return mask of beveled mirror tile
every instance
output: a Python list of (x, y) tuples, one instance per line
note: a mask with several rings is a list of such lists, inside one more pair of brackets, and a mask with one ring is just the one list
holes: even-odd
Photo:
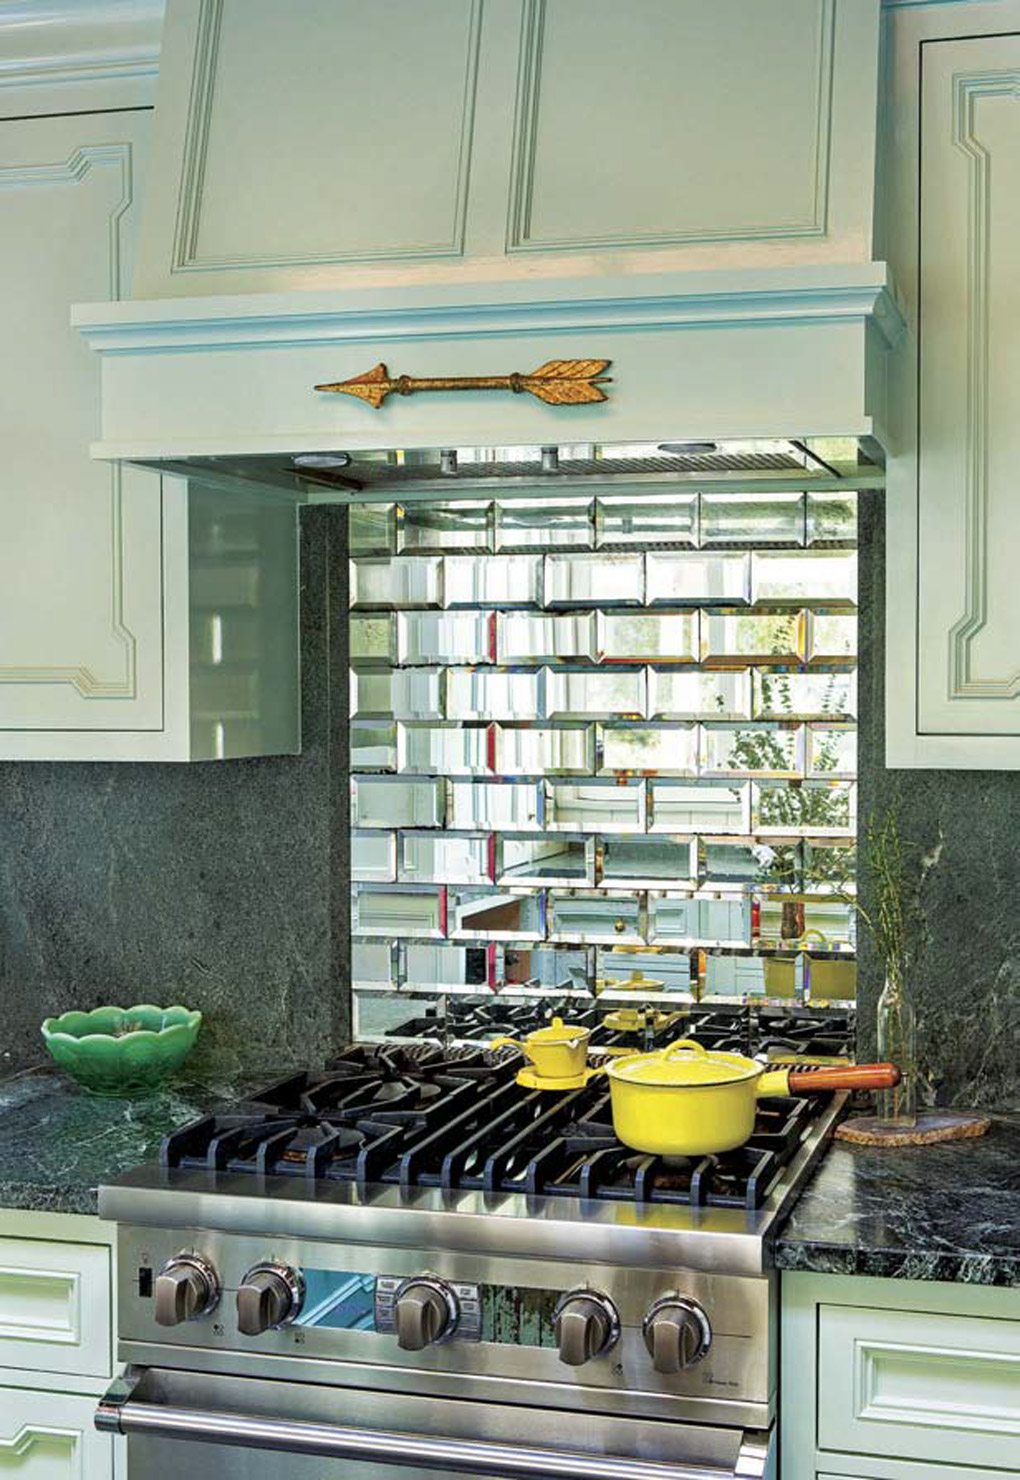
[(857, 771), (857, 732), (855, 726), (839, 726), (809, 725), (807, 731), (808, 773), (813, 777), (829, 776), (853, 779)]
[(696, 663), (699, 655), (699, 615), (696, 611), (676, 614), (654, 613), (599, 613), (597, 621), (597, 652), (600, 659), (607, 662), (650, 661), (661, 663)]
[(590, 550), (594, 541), (594, 500), (587, 498), (554, 497), (551, 493), (541, 497), (505, 501), (497, 504), (496, 521), (496, 550), (571, 546)]
[(540, 600), (541, 555), (487, 555), (483, 556), (446, 556), (444, 565), (445, 605), (450, 608), (470, 606), (507, 608), (537, 606)]
[(449, 669), (446, 674), (446, 716), (450, 719), (523, 721), (542, 717), (545, 670), (525, 671), (475, 671), (468, 669)]
[(703, 491), (701, 501), (701, 541), (703, 546), (711, 544), (759, 546), (769, 544), (803, 545), (805, 537), (805, 501), (803, 493), (770, 491), (740, 493)]
[(649, 714), (654, 719), (692, 720), (699, 717), (727, 720), (751, 718), (751, 676), (749, 672), (686, 672), (673, 669), (653, 668), (648, 672)]
[(543, 827), (543, 800), (541, 784), (528, 782), (473, 782), (451, 781), (449, 785), (448, 825), (452, 828), (464, 829), (483, 828), (502, 828), (525, 830)]
[(646, 702), (646, 674), (643, 668), (634, 669), (616, 668), (605, 670), (583, 670), (549, 669), (546, 675), (546, 700), (548, 717), (556, 719), (619, 719), (644, 717)]
[(759, 919), (758, 938), (763, 945), (793, 950), (809, 931), (804, 947), (840, 951), (850, 948), (854, 932), (850, 905), (836, 899), (813, 899), (796, 905), (779, 895), (756, 896)]
[[(621, 1003), (615, 993), (626, 992), (630, 1003), (639, 1004), (659, 991), (690, 994), (696, 985), (696, 978), (692, 978), (691, 959), (687, 952), (648, 948), (617, 947), (599, 946), (596, 952), (596, 978), (602, 985), (602, 996), (610, 994), (610, 1010), (619, 1010)], [(642, 991), (629, 985), (635, 975), (641, 980), (660, 985)]]
[(356, 556), (392, 553), (396, 548), (396, 505), (392, 503), (353, 504), (348, 507), (348, 538), (350, 554)]
[(856, 894), (857, 851), (856, 843), (827, 842), (813, 837), (803, 844), (804, 862), (804, 891), (813, 894)]
[(380, 986), (394, 985), (397, 980), (395, 947), (389, 942), (369, 940), (363, 941), (354, 939), (351, 944), (351, 966), (352, 986), (359, 987), (362, 983)]
[(352, 793), (351, 814), (352, 825), (364, 828), (430, 827), (442, 826), (445, 807), (445, 783), (441, 780), (411, 780), (381, 776), (351, 776)]
[(698, 730), (695, 724), (604, 724), (599, 726), (602, 758), (599, 774), (626, 772), (647, 775), (673, 775), (696, 774), (698, 762)]
[(845, 672), (792, 673), (759, 669), (753, 672), (753, 705), (755, 717), (761, 719), (852, 719), (857, 713), (857, 674)]
[(698, 934), (701, 942), (710, 946), (749, 946), (751, 939), (751, 902), (749, 897), (744, 895), (721, 895), (714, 898), (699, 897), (698, 902)]
[(702, 661), (707, 664), (767, 664), (798, 663), (802, 660), (805, 642), (805, 622), (801, 613), (704, 613), (701, 620)]
[(814, 546), (829, 544), (854, 544), (857, 540), (857, 493), (809, 492), (807, 496), (807, 534), (808, 544)]
[(554, 836), (520, 837), (502, 835), (497, 844), (497, 881), (503, 885), (595, 885), (595, 838)]
[(852, 783), (840, 781), (806, 781), (799, 784), (760, 782), (753, 783), (752, 810), (752, 827), (755, 832), (828, 835), (852, 832), (855, 822), (855, 788)]
[(496, 615), (496, 656), (499, 663), (536, 663), (546, 661), (575, 661), (585, 659), (594, 661), (596, 657), (595, 615), (591, 612), (557, 616), (522, 613), (500, 613)]
[(449, 933), (453, 938), (485, 938), (491, 940), (540, 940), (546, 937), (546, 912), (544, 891), (528, 892), (499, 889), (463, 888), (448, 891)]
[(489, 727), (482, 725), (465, 725), (449, 723), (431, 726), (402, 724), (397, 727), (397, 764), (401, 772), (448, 775), (484, 775), (489, 768)]
[(500, 725), (495, 734), (495, 771), (501, 775), (589, 775), (595, 768), (595, 726), (519, 728)]
[(352, 723), (350, 729), (350, 749), (349, 762), (351, 770), (368, 770), (393, 771), (397, 764), (397, 726), (391, 722), (374, 723), (365, 721)]
[(808, 614), (808, 661), (813, 664), (841, 661), (850, 662), (857, 657), (857, 616), (832, 613), (813, 612)]
[(617, 780), (607, 779), (579, 783), (546, 781), (546, 831), (615, 832), (645, 832), (645, 783), (640, 780), (629, 780), (621, 784)]
[(649, 782), (652, 821), (650, 831), (684, 834), (693, 832), (745, 834), (749, 832), (749, 783), (718, 781), (653, 781)]
[(388, 937), (392, 936), (441, 937), (445, 934), (443, 926), (443, 889), (416, 889), (397, 887), (389, 888), (355, 884), (352, 890), (352, 932), (361, 935)]
[(752, 726), (740, 724), (703, 724), (701, 730), (700, 770), (704, 776), (721, 776), (740, 774), (785, 777), (801, 777), (804, 773), (804, 735), (802, 726), (794, 722), (776, 722)]
[(549, 992), (591, 992), (594, 976), (593, 953), (585, 947), (546, 946), (528, 949), (515, 946), (495, 947), (501, 954), (501, 983), (511, 991), (514, 986), (543, 989)]
[(494, 631), (490, 615), (461, 612), (399, 612), (397, 616), (397, 643), (399, 662), (406, 664), (485, 663), (494, 661)]
[[(498, 985), (496, 973), (496, 947), (468, 946), (447, 943), (408, 942), (404, 948), (404, 965), (403, 976), (405, 986), (430, 991), (446, 989), (460, 993), (473, 985), (486, 994)], [(440, 1021), (436, 1026), (441, 1034), (443, 1026)]]
[(649, 551), (646, 556), (646, 600), (649, 605), (739, 604), (750, 600), (750, 555), (745, 552), (688, 552), (668, 553)]
[(352, 662), (373, 661), (392, 663), (397, 660), (394, 614), (387, 612), (373, 615), (352, 614), (349, 619), (349, 655)]
[(601, 855), (602, 863), (602, 883), (608, 887), (658, 888), (693, 885), (697, 882), (697, 847), (693, 839), (628, 836), (604, 838)]
[(653, 943), (695, 943), (700, 939), (698, 901), (690, 896), (658, 893), (650, 893), (648, 899), (649, 941)]
[(857, 602), (857, 554), (855, 550), (823, 550), (819, 551), (755, 551), (752, 556), (752, 601), (760, 605), (855, 607)]
[(474, 835), (445, 832), (415, 833), (404, 832), (399, 837), (399, 874), (401, 882), (416, 883), (485, 884), (492, 882), (494, 858), (494, 841), (491, 834)]
[(807, 981), (806, 988), (806, 1000), (810, 1003), (856, 1002), (858, 968), (855, 960), (807, 956), (805, 960)]
[[(742, 1002), (767, 996), (773, 999), (794, 999), (798, 997), (797, 984), (801, 970), (799, 962), (793, 958), (762, 958), (711, 954), (706, 957), (703, 996), (706, 1001)], [(769, 989), (766, 991), (766, 969), (769, 974)]]
[(642, 895), (617, 892), (611, 894), (580, 890), (550, 890), (549, 895), (549, 939), (586, 943), (617, 942), (644, 943), (646, 927), (644, 901)]
[(437, 607), (442, 605), (442, 557), (416, 556), (377, 560), (357, 560), (350, 563), (350, 601), (353, 608)]
[(353, 881), (387, 883), (396, 880), (396, 835), (392, 832), (353, 829), (351, 833), (351, 877)]
[(697, 494), (678, 491), (662, 497), (599, 497), (596, 502), (597, 543), (601, 546), (636, 545), (695, 545), (697, 538)]
[(393, 713), (393, 670), (358, 671), (353, 669), (350, 673), (350, 712), (352, 718), (390, 718)]
[(547, 607), (641, 605), (644, 600), (644, 560), (641, 554), (605, 554), (588, 555), (570, 554), (553, 554), (545, 556), (543, 572), (544, 603)]
[(794, 892), (800, 887), (802, 876), (800, 845), (776, 841), (771, 844), (759, 841), (703, 838), (700, 842), (700, 871), (707, 886), (731, 883), (751, 886), (773, 892)]
[(445, 504), (409, 504), (400, 507), (397, 523), (398, 548), (402, 551), (428, 551), (491, 550), (493, 534), (493, 505), (489, 501), (477, 502), (464, 501)]

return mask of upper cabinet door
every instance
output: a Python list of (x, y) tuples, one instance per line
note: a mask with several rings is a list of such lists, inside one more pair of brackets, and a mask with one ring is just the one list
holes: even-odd
[(300, 26), (279, 0), (176, 0), (167, 17), (159, 87), (152, 192), (143, 225), (135, 297), (407, 282), (521, 278), (537, 272), (536, 255), (548, 258), (547, 273), (599, 274), (652, 251), (662, 269), (871, 260), (878, 47), (878, 0), (428, 0), (391, 0), (375, 6), (354, 0), (302, 0)]
[[(99, 435), (100, 363), (69, 324), (70, 304), (79, 300), (117, 298), (127, 291), (142, 155), (151, 116), (145, 111), (0, 121), (0, 271), (4, 352), (0, 364), (0, 754), (33, 753), (30, 733), (160, 729), (163, 701), (161, 507), (157, 478), (89, 460), (89, 444)], [(22, 742), (3, 739), (6, 731), (22, 734)]]
[[(911, 332), (894, 381), (894, 455), (889, 465), (887, 591), (887, 756), (890, 766), (1020, 769), (1020, 588), (1016, 576), (1016, 553), (1020, 546), (1020, 506), (1016, 486), (1020, 436), (1020, 5), (971, 5), (902, 12), (892, 21), (895, 63), (889, 194), (890, 257), (903, 293)], [(974, 35), (987, 21), (1015, 27), (1012, 34)]]
[(922, 71), (920, 282), (918, 337), (920, 355), (918, 485), (920, 503), (918, 589), (920, 612), (918, 709), (920, 733), (1012, 736), (1020, 747), (1020, 587), (1017, 580), (1020, 522), (1017, 471), (1020, 466), (1020, 35), (933, 43), (925, 48)]

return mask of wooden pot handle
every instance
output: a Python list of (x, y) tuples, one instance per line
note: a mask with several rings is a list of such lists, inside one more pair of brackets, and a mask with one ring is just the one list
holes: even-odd
[(817, 1092), (840, 1089), (892, 1089), (900, 1082), (901, 1073), (898, 1067), (891, 1063), (803, 1067), (791, 1069), (789, 1073), (789, 1085), (791, 1093)]

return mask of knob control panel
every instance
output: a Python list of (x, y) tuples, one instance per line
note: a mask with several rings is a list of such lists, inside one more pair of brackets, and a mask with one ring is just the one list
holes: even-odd
[(154, 1319), (161, 1326), (172, 1327), (207, 1316), (217, 1306), (220, 1296), (220, 1282), (214, 1268), (198, 1254), (183, 1253), (168, 1260), (159, 1271), (154, 1284)]
[(375, 1330), (395, 1334), (403, 1350), (416, 1351), (449, 1340), (481, 1340), (481, 1303), (478, 1285), (446, 1281), (429, 1272), (403, 1279), (387, 1276), (377, 1277), (375, 1289)]
[(643, 1323), (644, 1340), (656, 1371), (663, 1374), (677, 1374), (694, 1365), (704, 1357), (710, 1348), (712, 1339), (711, 1327), (706, 1313), (696, 1301), (678, 1294), (663, 1297), (650, 1308)]
[(620, 1333), (619, 1317), (611, 1301), (600, 1293), (586, 1288), (580, 1288), (569, 1292), (561, 1298), (554, 1313), (554, 1332), (560, 1360), (567, 1365), (577, 1367), (607, 1352), (615, 1345)]
[(304, 1297), (303, 1281), (299, 1273), (291, 1267), (266, 1261), (249, 1270), (238, 1288), (236, 1298), (238, 1330), (244, 1335), (256, 1337), (270, 1330), (282, 1328), (292, 1323), (300, 1313)]

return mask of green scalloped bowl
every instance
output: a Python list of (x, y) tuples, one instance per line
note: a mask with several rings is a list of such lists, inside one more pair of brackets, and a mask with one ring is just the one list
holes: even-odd
[(163, 1008), (149, 1003), (126, 1008), (105, 1005), (88, 1012), (72, 1011), (44, 1021), (41, 1030), (48, 1049), (56, 1064), (91, 1093), (110, 1097), (141, 1097), (159, 1087), (178, 1070), (195, 1045), (202, 1021), (202, 1013), (177, 1006)]

